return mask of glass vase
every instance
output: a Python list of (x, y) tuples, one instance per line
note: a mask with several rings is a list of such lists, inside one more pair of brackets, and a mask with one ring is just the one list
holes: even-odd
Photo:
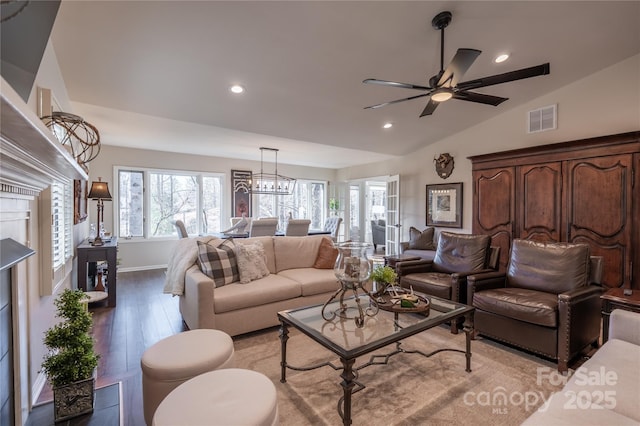
[[(341, 286), (323, 306), (322, 315), (325, 320), (330, 321), (337, 317), (344, 319), (354, 319), (357, 326), (363, 327), (365, 315), (372, 316), (378, 312), (377, 304), (374, 298), (363, 285), (370, 279), (372, 268), (367, 256), (367, 252), (372, 244), (359, 242), (334, 243), (339, 252), (334, 268), (334, 272)], [(370, 304), (364, 308), (360, 302), (360, 293), (368, 295)], [(350, 296), (352, 294), (356, 305), (350, 307), (345, 301), (345, 296)], [(338, 308), (329, 312), (326, 308), (335, 300), (339, 300)], [(357, 313), (353, 317), (350, 313), (355, 309)]]

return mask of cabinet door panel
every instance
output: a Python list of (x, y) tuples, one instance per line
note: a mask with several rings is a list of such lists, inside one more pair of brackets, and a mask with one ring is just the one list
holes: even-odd
[(473, 179), (475, 183), (473, 198), (474, 202), (474, 212), (473, 233), (492, 235), (492, 245), (500, 247), (500, 268), (505, 270), (508, 259), (514, 223), (515, 189), (515, 182), (514, 167), (482, 170), (473, 172)]
[(569, 161), (567, 168), (567, 240), (571, 242), (582, 242), (590, 244), (592, 254), (604, 257), (604, 269), (603, 284), (607, 287), (630, 286), (630, 271), (632, 251), (632, 155), (618, 155)]
[(525, 166), (518, 168), (518, 194), (521, 198), (518, 210), (519, 224), (516, 237), (518, 238), (546, 242), (556, 242), (561, 240), (562, 182), (562, 169), (560, 161), (538, 165)]

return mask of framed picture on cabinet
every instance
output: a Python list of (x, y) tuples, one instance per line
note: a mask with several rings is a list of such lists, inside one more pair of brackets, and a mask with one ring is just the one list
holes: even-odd
[(249, 186), (251, 181), (252, 173), (251, 171), (236, 170), (231, 170), (232, 198), (232, 211), (231, 213), (232, 217), (243, 217), (241, 216), (251, 217), (251, 194)]
[(426, 198), (427, 202), (426, 215), (426, 226), (432, 226), (458, 228), (462, 228), (462, 195), (463, 183), (452, 183), (450, 184), (438, 184), (426, 185)]

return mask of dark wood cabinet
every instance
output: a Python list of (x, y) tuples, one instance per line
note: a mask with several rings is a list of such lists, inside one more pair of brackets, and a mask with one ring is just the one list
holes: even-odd
[(622, 134), (528, 148), (470, 157), (473, 172), (473, 233), (492, 235), (492, 244), (501, 247), (500, 267), (506, 268), (512, 239), (519, 238), (540, 241), (563, 241), (590, 244), (592, 254), (604, 257), (603, 285), (609, 288), (640, 288), (640, 179), (635, 172), (640, 166), (640, 131)]

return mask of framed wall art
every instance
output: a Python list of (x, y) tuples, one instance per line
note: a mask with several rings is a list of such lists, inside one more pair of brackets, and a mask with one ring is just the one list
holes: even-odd
[(251, 192), (249, 187), (252, 176), (252, 171), (235, 170), (231, 170), (232, 200), (232, 207), (231, 216), (234, 217), (243, 217), (241, 216), (251, 217)]
[(88, 202), (87, 197), (87, 181), (83, 180), (74, 180), (74, 225), (83, 222), (87, 217), (87, 206)]
[(426, 225), (443, 227), (462, 228), (462, 201), (463, 195), (462, 193), (463, 183), (453, 183), (451, 184), (438, 184), (426, 185), (426, 196), (427, 204)]

